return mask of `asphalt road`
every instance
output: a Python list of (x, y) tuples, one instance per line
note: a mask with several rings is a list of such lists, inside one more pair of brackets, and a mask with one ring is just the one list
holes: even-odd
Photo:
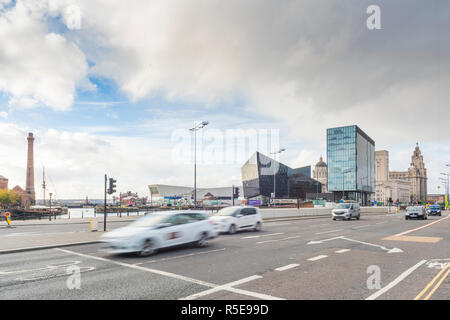
[[(6, 254), (0, 256), (0, 299), (225, 299), (408, 299), (427, 299), (450, 300), (450, 268), (444, 268), (450, 261), (450, 216), (431, 217), (427, 220), (404, 220), (403, 215), (364, 216), (358, 221), (333, 221), (329, 218), (265, 223), (262, 232), (240, 232), (234, 235), (223, 235), (211, 241), (207, 248), (185, 247), (165, 250), (151, 257), (142, 258), (131, 255), (109, 255), (101, 251), (97, 244)], [(71, 270), (80, 270), (80, 289), (75, 289)]]

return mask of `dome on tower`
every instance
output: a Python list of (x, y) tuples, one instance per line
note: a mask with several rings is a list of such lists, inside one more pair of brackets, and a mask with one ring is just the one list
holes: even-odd
[(327, 164), (323, 161), (323, 157), (321, 155), (320, 160), (316, 165), (316, 167), (327, 167)]

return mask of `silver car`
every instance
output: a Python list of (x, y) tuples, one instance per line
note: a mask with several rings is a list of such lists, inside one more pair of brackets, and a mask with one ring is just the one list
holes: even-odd
[(332, 216), (333, 220), (340, 219), (350, 220), (355, 217), (358, 221), (360, 218), (360, 207), (358, 203), (339, 203), (336, 207), (336, 208), (332, 210)]
[(415, 219), (420, 219), (425, 220), (428, 218), (428, 214), (424, 206), (410, 206), (406, 208), (405, 219), (405, 220), (412, 219), (417, 218)]

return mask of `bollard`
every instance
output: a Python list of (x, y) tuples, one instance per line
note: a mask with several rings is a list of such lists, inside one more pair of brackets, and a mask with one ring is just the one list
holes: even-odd
[(82, 220), (84, 217), (84, 211), (82, 209)]
[(90, 218), (90, 230), (91, 232), (95, 232), (98, 231), (98, 222), (96, 218)]

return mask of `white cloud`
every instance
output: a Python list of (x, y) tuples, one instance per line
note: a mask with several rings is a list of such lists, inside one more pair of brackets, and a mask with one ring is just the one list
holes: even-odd
[(74, 100), (77, 84), (84, 81), (88, 71), (88, 66), (84, 54), (74, 43), (69, 41), (63, 36), (49, 31), (46, 22), (48, 8), (45, 2), (18, 0), (15, 5), (0, 13), (0, 38), (2, 42), (0, 49), (0, 91), (5, 91), (11, 98), (9, 106), (31, 108), (40, 105), (48, 106), (56, 110), (65, 110), (71, 107)]
[(7, 118), (8, 117), (8, 113), (3, 111), (0, 111), (0, 118)]

